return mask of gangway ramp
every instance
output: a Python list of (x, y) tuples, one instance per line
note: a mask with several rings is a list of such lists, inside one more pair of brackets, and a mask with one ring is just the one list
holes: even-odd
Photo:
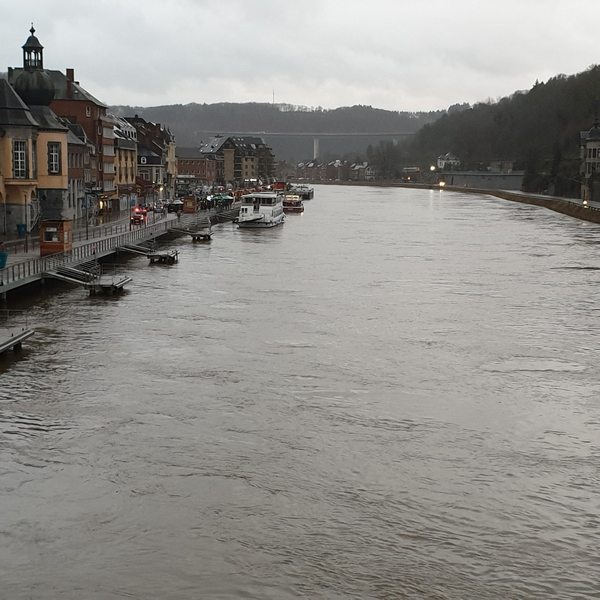
[(76, 285), (81, 285), (89, 291), (90, 295), (94, 295), (99, 293), (110, 294), (122, 292), (126, 284), (132, 281), (132, 277), (117, 273), (115, 265), (103, 265), (92, 260), (91, 262), (78, 265), (74, 267), (62, 265), (57, 267), (55, 270), (45, 272), (43, 276), (52, 278)]
[(15, 334), (11, 334), (10, 337), (3, 336), (1, 331), (0, 333), (0, 356), (6, 352), (11, 349), (15, 352), (21, 351), (22, 347), (22, 342), (35, 334), (34, 330), (30, 329), (25, 329)]
[(8, 309), (0, 310), (0, 356), (12, 349), (15, 354), (21, 350), (23, 341), (34, 335), (35, 330), (29, 327), (27, 319), (27, 313), (24, 311)]
[(116, 248), (117, 252), (128, 252), (136, 254), (142, 254), (146, 256), (150, 253), (154, 252), (154, 244), (150, 243), (144, 244), (137, 244), (127, 243), (129, 244), (124, 244)]
[(196, 242), (201, 241), (210, 241), (212, 236), (212, 226), (210, 217), (205, 217), (189, 223), (184, 227), (178, 227), (176, 226), (171, 228), (174, 232), (192, 236), (192, 241)]

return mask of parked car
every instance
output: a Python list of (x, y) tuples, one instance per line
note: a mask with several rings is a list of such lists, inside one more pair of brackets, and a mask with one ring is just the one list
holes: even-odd
[(146, 215), (148, 211), (147, 207), (144, 205), (136, 205), (131, 211), (135, 214), (141, 214)]
[(135, 225), (139, 225), (144, 223), (146, 218), (146, 214), (142, 212), (135, 212), (131, 215), (130, 220), (131, 224)]

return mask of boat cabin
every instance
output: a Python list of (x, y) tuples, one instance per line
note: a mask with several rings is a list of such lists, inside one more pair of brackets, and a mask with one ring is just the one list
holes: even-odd
[[(240, 209), (252, 207), (254, 212), (258, 212), (261, 206), (266, 207), (273, 207), (276, 205), (281, 203), (281, 199), (275, 193), (267, 192), (260, 193), (248, 194), (242, 196), (242, 205)], [(248, 212), (248, 210), (242, 210), (243, 213)]]
[(241, 204), (238, 219), (239, 226), (273, 226), (283, 222), (283, 209), (281, 197), (272, 192), (254, 192), (256, 193), (246, 194), (241, 197)]

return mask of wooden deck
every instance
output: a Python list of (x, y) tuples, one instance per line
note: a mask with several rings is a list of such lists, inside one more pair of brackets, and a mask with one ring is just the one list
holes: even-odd
[(133, 280), (131, 276), (115, 275), (102, 275), (95, 280), (84, 285), (89, 291), (91, 295), (103, 294), (106, 295), (111, 295), (123, 292), (125, 285)]
[(191, 233), (193, 243), (194, 242), (206, 242), (211, 241), (212, 236), (212, 232), (210, 230), (206, 230), (208, 231)]
[(147, 258), (150, 260), (150, 264), (158, 263), (161, 264), (175, 264), (178, 260), (178, 256), (179, 252), (176, 250), (167, 250), (163, 251), (157, 251), (150, 253), (146, 254)]

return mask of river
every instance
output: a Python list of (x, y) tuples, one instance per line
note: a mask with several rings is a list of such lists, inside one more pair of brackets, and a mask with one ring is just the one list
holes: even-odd
[(497, 599), (600, 598), (600, 379), (598, 365), (600, 290), (600, 227), (543, 209), (484, 196), (437, 191), (318, 185), (303, 215), (289, 215), (283, 228), (247, 232), (230, 223), (216, 227), (211, 244), (194, 244), (183, 237), (168, 244), (181, 252), (178, 265), (149, 265), (144, 257), (128, 259), (124, 268), (134, 279), (123, 296), (90, 299), (80, 288), (60, 287), (28, 301), (29, 322), (38, 330), (19, 357), (0, 361), (0, 597), (12, 600), (198, 599), (339, 599), (356, 598)]

